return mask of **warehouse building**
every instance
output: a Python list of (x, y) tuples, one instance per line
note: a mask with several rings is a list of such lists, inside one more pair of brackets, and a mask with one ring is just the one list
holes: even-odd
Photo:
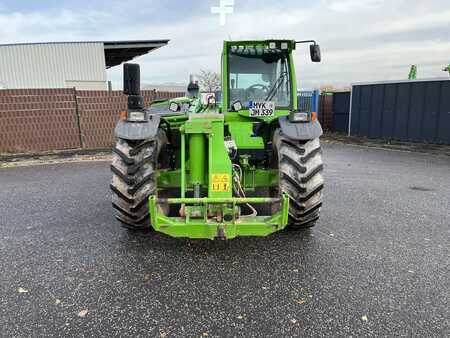
[(332, 124), (331, 129), (335, 131), (347, 132), (349, 136), (360, 136), (378, 139), (405, 141), (412, 141), (443, 144), (450, 144), (450, 78), (432, 78), (428, 79), (403, 80), (353, 83), (351, 92), (334, 93), (332, 101)]
[(39, 43), (9, 44), (0, 45), (0, 89), (47, 88), (75, 88), (79, 90), (104, 90), (108, 88), (106, 69), (119, 65), (136, 57), (150, 52), (167, 44), (169, 40), (140, 40), (138, 41), (108, 41), (86, 42), (61, 42)]

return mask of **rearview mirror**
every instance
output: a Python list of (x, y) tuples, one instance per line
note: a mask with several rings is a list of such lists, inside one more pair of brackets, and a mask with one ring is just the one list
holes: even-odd
[(310, 45), (310, 49), (311, 61), (314, 62), (321, 62), (321, 57), (320, 46), (317, 44), (312, 44), (314, 45)]
[(139, 95), (140, 93), (140, 69), (138, 64), (125, 63), (123, 69), (123, 91), (125, 95)]

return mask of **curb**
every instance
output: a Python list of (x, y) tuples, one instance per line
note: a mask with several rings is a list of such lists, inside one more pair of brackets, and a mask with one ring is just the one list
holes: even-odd
[(364, 147), (375, 148), (385, 150), (409, 152), (421, 153), (445, 156), (450, 156), (450, 145), (440, 144), (434, 144), (419, 142), (397, 141), (392, 140), (372, 139), (362, 137), (348, 136), (343, 134), (331, 133), (324, 133), (321, 139), (325, 142), (330, 143), (336, 142), (337, 143), (352, 145)]
[(71, 163), (87, 161), (112, 161), (112, 149), (71, 149), (69, 150), (53, 151), (49, 152), (37, 153), (7, 154), (0, 155), (0, 168), (7, 168), (40, 165)]
[(36, 160), (48, 158), (68, 158), (76, 156), (90, 156), (111, 154), (113, 149), (106, 148), (101, 149), (71, 149), (50, 151), (44, 152), (22, 153), (8, 153), (0, 154), (0, 163), (5, 162), (14, 162), (22, 160)]

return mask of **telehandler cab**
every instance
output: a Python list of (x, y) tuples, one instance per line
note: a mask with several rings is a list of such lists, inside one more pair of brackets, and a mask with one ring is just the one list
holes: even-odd
[(127, 227), (133, 229), (153, 228), (157, 231), (176, 237), (218, 239), (230, 239), (239, 236), (265, 236), (288, 226), (302, 229), (314, 226), (319, 217), (322, 204), (323, 168), (319, 138), (323, 134), (315, 111), (298, 111), (296, 78), (292, 52), (298, 43), (309, 43), (312, 62), (320, 62), (320, 48), (314, 41), (267, 40), (263, 41), (225, 41), (223, 45), (221, 73), (221, 101), (217, 103), (213, 96), (203, 103), (197, 83), (190, 82), (185, 97), (156, 101), (145, 109), (141, 95), (139, 66), (135, 64), (124, 64), (124, 92), (128, 97), (128, 110), (122, 113), (115, 129), (117, 139), (112, 166), (112, 201), (118, 220)]

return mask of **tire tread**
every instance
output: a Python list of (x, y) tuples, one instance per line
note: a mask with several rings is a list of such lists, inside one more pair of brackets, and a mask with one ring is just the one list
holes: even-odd
[(322, 190), (324, 186), (322, 173), (324, 168), (322, 161), (320, 143), (318, 139), (306, 141), (299, 141), (290, 139), (277, 130), (274, 136), (274, 142), (275, 149), (278, 153), (280, 176), (280, 191), (287, 194), (290, 200), (289, 207), (288, 227), (298, 229), (305, 229), (314, 226), (319, 218), (322, 204)]
[(149, 228), (149, 212), (147, 204), (149, 196), (155, 193), (156, 189), (155, 174), (154, 170), (155, 164), (156, 144), (155, 140), (144, 140), (140, 142), (119, 139), (113, 152), (113, 161), (111, 165), (111, 169), (113, 176), (110, 186), (112, 193), (112, 205), (116, 212), (116, 218), (127, 228), (138, 230)]

